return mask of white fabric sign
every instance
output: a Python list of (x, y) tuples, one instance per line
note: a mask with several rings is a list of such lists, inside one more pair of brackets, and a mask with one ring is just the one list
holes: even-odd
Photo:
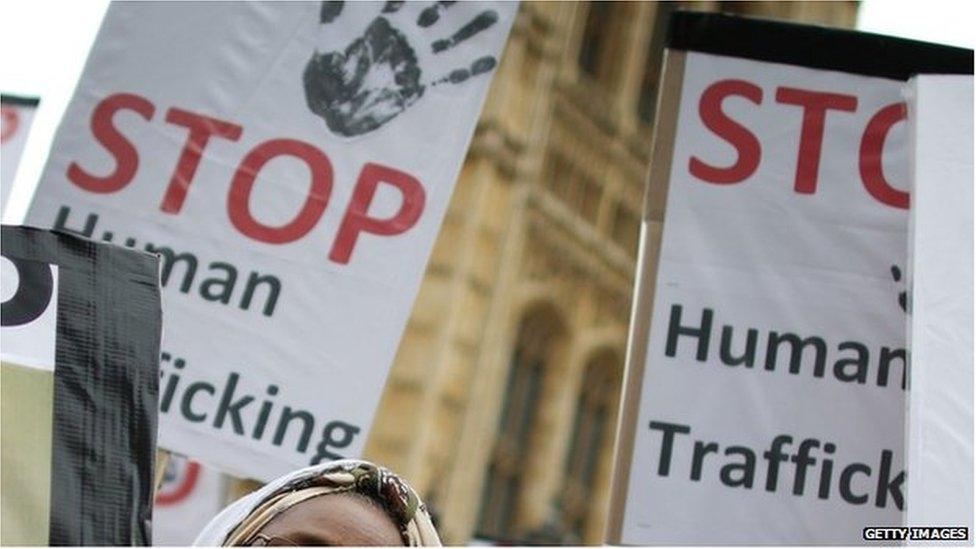
[(37, 107), (37, 100), (24, 100), (17, 98), (8, 101), (5, 95), (0, 111), (0, 160), (0, 204), (0, 211), (6, 206), (20, 160)]
[(690, 52), (686, 56), (649, 341), (622, 532), (624, 544), (860, 544), (864, 526), (900, 526), (904, 495), (903, 447), (905, 314), (899, 302), (906, 256), (908, 165), (902, 82), (774, 63)]
[(53, 372), (55, 368), (57, 332), (58, 290), (58, 266), (24, 259), (12, 259), (2, 255), (0, 259), (0, 293), (2, 297), (2, 325), (0, 332), (3, 360), (27, 367)]
[(27, 219), (30, 224), (70, 229), (121, 244), (162, 252), (164, 330), (160, 390), (160, 446), (241, 475), (267, 480), (303, 465), (360, 454), (378, 401), (517, 5), (513, 3), (361, 2), (114, 3), (109, 10), (56, 140)]
[(197, 535), (223, 507), (225, 485), (223, 476), (215, 469), (186, 458), (173, 455), (169, 461), (162, 484), (156, 494), (153, 510), (152, 542), (154, 546), (189, 546)]
[(910, 369), (908, 412), (908, 438), (907, 525), (968, 526), (971, 534), (973, 522), (973, 76), (919, 76), (911, 83), (909, 108), (913, 141), (913, 184), (910, 247), (911, 312), (909, 325)]

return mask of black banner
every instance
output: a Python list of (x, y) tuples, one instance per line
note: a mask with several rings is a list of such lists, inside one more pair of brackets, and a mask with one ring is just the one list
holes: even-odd
[[(53, 414), (49, 545), (150, 545), (154, 455), (156, 437), (161, 319), (157, 258), (150, 254), (103, 243), (97, 243), (68, 234), (23, 227), (2, 226), (2, 255), (18, 266), (46, 264), (58, 266)], [(11, 303), (4, 303), (4, 324)], [(21, 277), (21, 284), (37, 277)]]
[(678, 11), (671, 16), (666, 44), (667, 48), (738, 57), (905, 81), (915, 74), (973, 74), (974, 50), (848, 30), (710, 13)]

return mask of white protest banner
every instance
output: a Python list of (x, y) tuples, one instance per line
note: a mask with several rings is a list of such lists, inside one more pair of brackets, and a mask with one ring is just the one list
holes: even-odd
[(227, 477), (213, 468), (187, 458), (173, 455), (168, 461), (161, 485), (158, 490), (154, 499), (153, 516), (153, 534), (152, 545), (157, 546), (189, 546), (211, 519), (221, 511), (225, 503), (224, 498)]
[(864, 526), (901, 526), (904, 495), (905, 314), (898, 298), (904, 288), (909, 175), (902, 84), (911, 73), (935, 67), (958, 71), (967, 57), (959, 51), (857, 33), (708, 14), (679, 13), (671, 21), (642, 238), (609, 535), (611, 541), (632, 544), (860, 544)]
[(912, 285), (908, 342), (911, 368), (909, 380), (907, 482), (906, 523), (911, 525), (967, 526), (972, 540), (973, 513), (973, 76), (917, 76), (911, 83), (908, 103), (913, 152), (912, 179), (913, 183), (908, 278)]
[(0, 485), (4, 495), (0, 509), (3, 525), (1, 541), (5, 545), (47, 545), (50, 541), (52, 467), (51, 462), (53, 430), (55, 350), (57, 337), (56, 323), (58, 308), (58, 266), (4, 254), (0, 258), (0, 293), (2, 297), (2, 321), (0, 325), (0, 428)]
[(53, 372), (55, 368), (56, 326), (58, 291), (58, 265), (40, 265), (35, 262), (15, 261), (3, 255), (0, 259), (0, 274), (3, 308), (2, 341), (2, 359), (27, 367)]
[(484, 98), (518, 5), (514, 3), (372, 2), (165, 2), (112, 4), (58, 134), (27, 220), (161, 253), (165, 315), (160, 394), (160, 446), (240, 475), (266, 480), (307, 464), (360, 454)]
[(0, 98), (0, 159), (0, 212), (6, 206), (21, 155), (24, 149), (33, 119), (40, 99), (3, 94)]

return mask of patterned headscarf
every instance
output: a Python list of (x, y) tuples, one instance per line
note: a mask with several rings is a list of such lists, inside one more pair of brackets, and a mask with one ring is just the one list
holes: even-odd
[(292, 506), (315, 497), (346, 492), (354, 492), (371, 498), (381, 504), (399, 528), (404, 544), (410, 546), (441, 546), (440, 540), (425, 506), (415, 491), (400, 478), (389, 470), (361, 460), (341, 460), (299, 470), (273, 481), (262, 488), (236, 501), (221, 512), (204, 529), (193, 544), (199, 546), (239, 546), (252, 544), (264, 526)]

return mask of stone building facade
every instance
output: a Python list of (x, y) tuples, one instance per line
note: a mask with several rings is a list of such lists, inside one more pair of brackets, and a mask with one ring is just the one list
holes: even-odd
[[(608, 503), (614, 432), (621, 383), (652, 123), (664, 14), (675, 8), (721, 11), (845, 27), (855, 24), (857, 2), (695, 2), (678, 4), (630, 2), (523, 2), (497, 73), (387, 385), (366, 450), (366, 457), (391, 467), (410, 480), (435, 510), (445, 543), (462, 544), (476, 538), (524, 542), (601, 543)], [(661, 220), (663, 203), (651, 217)]]
[[(524, 543), (601, 544), (609, 498), (615, 424), (622, 377), (659, 64), (667, 12), (676, 9), (718, 11), (845, 27), (854, 26), (858, 2), (547, 2), (523, 1), (440, 233), (367, 444), (365, 457), (396, 470), (412, 483), (434, 510), (446, 544), (468, 544), (474, 538)], [(660, 199), (651, 218), (662, 220)]]
[(845, 27), (854, 25), (857, 2), (698, 2), (678, 4), (641, 2), (526, 2), (522, 3), (396, 359), (367, 447), (367, 457), (389, 466), (409, 479), (435, 509), (445, 543), (460, 544), (475, 538), (525, 542), (601, 543), (609, 494), (615, 420), (619, 398), (648, 157), (664, 14), (675, 8), (721, 11)]

